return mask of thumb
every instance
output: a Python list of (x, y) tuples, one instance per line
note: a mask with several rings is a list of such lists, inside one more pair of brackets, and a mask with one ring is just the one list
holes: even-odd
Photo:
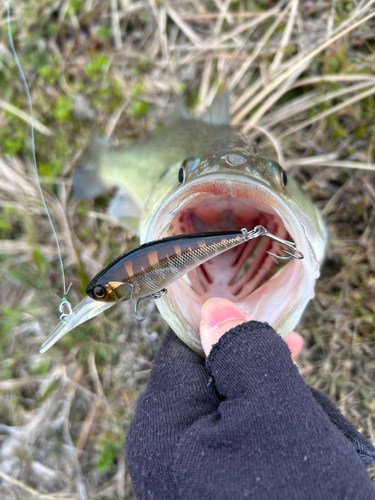
[(219, 298), (212, 298), (205, 302), (202, 309), (200, 320), (200, 334), (202, 346), (207, 357), (214, 343), (217, 343), (221, 336), (229, 330), (243, 323), (251, 320), (252, 318), (241, 310), (233, 303), (227, 299)]

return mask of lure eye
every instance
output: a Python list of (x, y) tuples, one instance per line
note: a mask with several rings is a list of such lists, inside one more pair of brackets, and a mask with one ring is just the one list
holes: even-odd
[(98, 285), (96, 286), (95, 286), (93, 290), (93, 294), (95, 298), (100, 300), (104, 299), (107, 295), (107, 291), (106, 290), (103, 286)]
[(281, 175), (282, 184), (284, 188), (287, 186), (287, 175), (283, 169)]
[(178, 178), (179, 182), (181, 185), (185, 180), (186, 174), (185, 167), (183, 164), (179, 170), (178, 174)]

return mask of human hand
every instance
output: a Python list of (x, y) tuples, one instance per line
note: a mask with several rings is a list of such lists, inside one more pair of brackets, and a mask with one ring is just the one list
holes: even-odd
[[(292, 361), (284, 341), (266, 324), (250, 321), (228, 303), (225, 307), (221, 299), (207, 304), (202, 312), (201, 335), (209, 355), (206, 362), (188, 348), (170, 331), (166, 335), (154, 361), (147, 390), (139, 399), (134, 419), (129, 430), (126, 445), (128, 466), (138, 498), (169, 499), (221, 499), (250, 497), (254, 500), (282, 500), (287, 499), (310, 500), (319, 498), (361, 500), (374, 499), (375, 495), (371, 482), (359, 458), (368, 466), (375, 458), (375, 449), (342, 416), (333, 404), (322, 394), (307, 387)], [(221, 317), (226, 325), (203, 331), (210, 323), (210, 315), (215, 321)], [(241, 323), (222, 335), (224, 329), (234, 326), (234, 322)], [(218, 337), (219, 342), (210, 347)]]
[[(231, 329), (243, 323), (253, 319), (249, 315), (242, 311), (232, 302), (226, 299), (218, 298), (214, 298), (205, 302), (202, 311), (200, 321), (200, 334), (202, 346), (207, 357), (214, 343), (217, 343), (221, 336)], [(303, 346), (303, 339), (299, 333), (293, 331), (285, 340), (293, 358), (301, 352)]]

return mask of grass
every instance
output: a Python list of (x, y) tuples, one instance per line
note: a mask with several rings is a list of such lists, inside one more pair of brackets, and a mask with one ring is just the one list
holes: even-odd
[[(110, 195), (91, 202), (79, 202), (70, 196), (72, 175), (93, 131), (122, 146), (155, 130), (161, 112), (167, 113), (172, 94), (180, 93), (193, 111), (200, 112), (223, 84), (231, 90), (231, 123), (253, 137), (271, 158), (278, 159), (303, 185), (323, 213), (329, 232), (327, 255), (314, 297), (298, 326), (305, 339), (305, 348), (298, 361), (303, 375), (309, 384), (329, 394), (351, 422), (375, 443), (375, 365), (374, 361), (375, 323), (375, 192), (374, 188), (375, 106), (375, 22), (373, 1), (333, 2), (261, 2), (245, 1), (124, 2), (32, 0), (28, 2), (12, 2), (12, 30), (18, 54), (30, 87), (35, 116), (36, 149), (43, 190), (60, 238), (68, 284), (72, 282), (71, 302), (77, 304), (89, 277), (120, 252), (137, 244), (132, 234), (126, 234), (106, 213)], [(34, 182), (29, 145), (29, 121), (27, 102), (8, 43), (4, 3), (0, 5), (0, 277), (0, 496), (5, 498), (84, 499), (134, 499), (126, 468), (123, 443), (139, 393), (145, 388), (151, 362), (166, 326), (151, 301), (145, 306), (146, 323), (136, 323), (131, 305), (125, 304), (70, 333), (44, 355), (38, 354), (39, 346), (57, 322), (62, 286), (55, 245)]]

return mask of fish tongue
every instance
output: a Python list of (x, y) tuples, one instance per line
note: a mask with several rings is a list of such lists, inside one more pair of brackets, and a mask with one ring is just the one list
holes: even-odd
[(206, 227), (215, 224), (215, 223), (219, 217), (220, 213), (216, 208), (212, 208), (206, 204), (204, 206), (195, 208), (192, 215), (192, 220), (194, 224), (202, 223), (206, 225)]
[(219, 211), (215, 210), (207, 210), (207, 212), (200, 211), (199, 214), (195, 211), (191, 216), (191, 222), (193, 226), (195, 232), (204, 232), (208, 231), (212, 232), (217, 231), (228, 231), (240, 229), (238, 227), (236, 216), (231, 209)]

